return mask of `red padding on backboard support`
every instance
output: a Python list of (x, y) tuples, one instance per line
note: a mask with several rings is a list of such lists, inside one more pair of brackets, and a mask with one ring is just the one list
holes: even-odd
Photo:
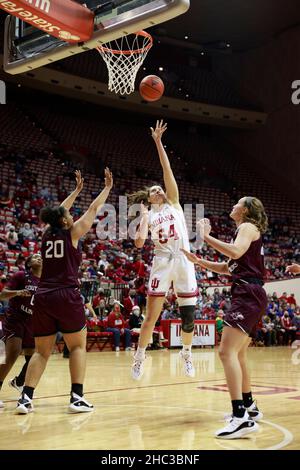
[(94, 26), (94, 15), (92, 11), (85, 7), (71, 0), (16, 0), (12, 1), (4, 0), (0, 0), (0, 8), (12, 15), (18, 17), (22, 20), (32, 25), (32, 26), (69, 43), (85, 42), (92, 37)]

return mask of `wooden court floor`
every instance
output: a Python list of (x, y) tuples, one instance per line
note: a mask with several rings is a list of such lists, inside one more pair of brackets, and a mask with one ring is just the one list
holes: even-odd
[[(85, 387), (87, 399), (95, 405), (94, 413), (68, 415), (69, 385), (68, 360), (62, 358), (62, 354), (53, 354), (41, 382), (36, 391), (35, 412), (24, 416), (15, 416), (13, 412), (18, 395), (4, 383), (0, 396), (5, 403), (5, 408), (0, 410), (0, 450), (72, 449), (89, 450), (166, 450), (283, 449), (300, 449), (300, 348), (278, 347), (274, 348), (250, 348), (249, 355), (252, 371), (253, 391), (259, 407), (265, 413), (259, 432), (247, 438), (229, 441), (214, 439), (214, 431), (223, 426), (223, 417), (230, 409), (222, 367), (215, 349), (194, 349), (194, 360), (196, 368), (196, 378), (190, 379), (183, 376), (177, 350), (150, 351), (147, 358), (144, 377), (139, 383), (130, 379), (131, 352), (88, 352), (87, 374)], [(24, 361), (20, 358), (9, 377), (13, 377)]]

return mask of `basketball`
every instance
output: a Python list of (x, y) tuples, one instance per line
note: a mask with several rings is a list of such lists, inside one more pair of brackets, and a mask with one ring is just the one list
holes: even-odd
[(153, 75), (149, 75), (144, 78), (141, 82), (139, 88), (140, 93), (143, 98), (147, 101), (152, 102), (159, 100), (162, 96), (164, 92), (164, 84), (162, 80), (157, 76)]

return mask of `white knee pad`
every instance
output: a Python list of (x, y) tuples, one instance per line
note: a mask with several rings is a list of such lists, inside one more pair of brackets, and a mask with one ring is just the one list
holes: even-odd
[(197, 297), (192, 297), (188, 298), (178, 297), (178, 299), (177, 299), (179, 307), (188, 306), (195, 306), (197, 301)]

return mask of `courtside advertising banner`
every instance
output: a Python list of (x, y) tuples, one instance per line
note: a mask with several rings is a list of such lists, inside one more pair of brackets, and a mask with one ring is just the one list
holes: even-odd
[[(195, 321), (195, 326), (194, 330), (193, 343), (191, 343), (195, 346), (215, 346), (215, 322), (211, 321), (210, 322), (200, 321)], [(170, 322), (170, 346), (173, 347), (177, 346), (181, 346), (181, 323), (176, 323)]]

